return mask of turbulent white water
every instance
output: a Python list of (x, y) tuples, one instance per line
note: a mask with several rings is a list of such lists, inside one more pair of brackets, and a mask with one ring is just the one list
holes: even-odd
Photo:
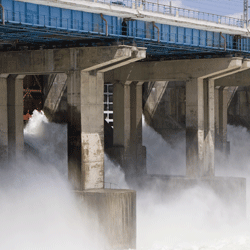
[[(241, 217), (236, 208), (228, 207), (218, 198), (212, 190), (197, 187), (189, 189), (179, 195), (175, 200), (162, 202), (155, 199), (156, 194), (149, 191), (142, 197), (138, 197), (138, 224), (138, 249), (157, 250), (228, 250), (232, 249), (237, 250), (250, 249), (250, 221)], [(147, 160), (147, 165), (148, 169), (151, 173), (172, 174), (181, 175), (185, 174), (185, 139), (174, 148), (164, 141), (162, 137), (144, 123), (143, 128), (143, 142), (149, 152), (150, 156)], [(231, 142), (231, 153), (228, 159), (217, 152), (216, 171), (216, 176), (229, 176), (246, 177), (248, 182), (250, 175), (250, 159), (248, 151), (250, 147), (250, 135), (247, 130), (240, 127), (228, 126), (229, 139)], [(248, 205), (250, 201), (249, 184), (247, 190), (247, 195)]]
[(20, 159), (15, 163), (10, 164), (7, 170), (0, 170), (0, 249), (7, 250), (28, 250), (77, 249), (94, 250), (103, 249), (103, 241), (99, 235), (100, 242), (91, 240), (94, 236), (91, 229), (95, 221), (90, 220), (80, 213), (70, 187), (67, 181), (66, 170), (67, 154), (66, 149), (67, 141), (66, 126), (49, 123), (43, 113), (35, 111), (33, 116), (24, 130), (25, 142), (35, 149), (34, 156), (28, 156), (24, 159)]
[[(103, 250), (104, 239), (99, 235), (99, 242), (91, 241), (94, 237), (91, 232), (91, 228), (95, 221), (90, 220), (80, 213), (67, 180), (67, 139), (66, 126), (49, 123), (43, 113), (35, 112), (24, 131), (25, 141), (33, 150), (33, 155), (14, 163), (6, 170), (0, 170), (0, 249), (72, 249)], [(142, 250), (233, 250), (250, 249), (250, 228), (248, 220), (244, 220), (232, 209), (225, 206), (212, 191), (197, 187), (185, 191), (178, 196), (174, 200), (162, 201), (154, 191), (148, 190), (137, 193), (137, 249)], [(144, 124), (143, 130), (144, 142), (149, 156), (147, 164), (150, 173), (175, 174), (185, 174), (185, 144), (183, 143), (173, 148), (162, 139), (160, 135)], [(229, 127), (229, 133), (231, 144), (231, 154), (230, 158), (218, 161), (219, 166), (216, 170), (217, 175), (249, 176), (249, 162), (248, 152), (250, 140), (250, 136), (246, 129)], [(106, 187), (119, 188), (128, 188), (122, 171), (105, 156), (105, 177)]]

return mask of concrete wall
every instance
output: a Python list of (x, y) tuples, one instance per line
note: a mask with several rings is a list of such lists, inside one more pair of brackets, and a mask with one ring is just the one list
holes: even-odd
[(103, 235), (107, 238), (108, 243), (112, 249), (136, 249), (136, 195), (135, 191), (127, 190), (100, 189), (98, 190), (90, 190), (80, 191), (74, 192), (80, 201), (80, 206), (84, 208), (84, 213), (91, 214), (95, 213), (97, 220), (101, 226), (100, 230)]

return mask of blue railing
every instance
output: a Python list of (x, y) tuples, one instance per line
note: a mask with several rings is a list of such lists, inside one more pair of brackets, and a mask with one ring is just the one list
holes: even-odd
[(86, 0), (88, 1), (106, 4), (114, 6), (118, 6), (132, 8), (134, 9), (147, 11), (160, 13), (166, 15), (181, 17), (189, 18), (199, 20), (223, 24), (231, 26), (242, 27), (244, 27), (244, 20), (227, 16), (225, 16), (209, 13), (184, 8), (176, 7), (170, 5), (160, 4), (144, 0), (125, 0), (121, 1), (111, 0)]

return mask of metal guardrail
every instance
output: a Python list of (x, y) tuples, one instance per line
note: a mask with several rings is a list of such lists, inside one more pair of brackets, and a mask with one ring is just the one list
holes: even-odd
[(226, 25), (240, 27), (244, 27), (244, 21), (245, 20), (232, 17), (219, 15), (195, 10), (178, 7), (175, 7), (170, 5), (160, 4), (144, 0), (125, 0), (121, 1), (111, 0), (86, 0), (93, 2), (106, 4), (110, 5), (130, 8), (139, 10), (143, 10), (153, 12), (159, 13), (172, 16), (183, 17), (188, 18), (205, 21), (216, 23), (224, 24)]

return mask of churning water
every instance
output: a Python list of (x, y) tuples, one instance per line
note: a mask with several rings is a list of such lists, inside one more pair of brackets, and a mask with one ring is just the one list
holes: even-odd
[[(212, 190), (197, 186), (196, 188), (191, 188), (181, 193), (174, 200), (166, 201), (159, 201), (156, 194), (149, 191), (143, 192), (143, 196), (138, 196), (138, 248), (150, 250), (237, 250), (250, 249), (250, 224), (249, 220), (242, 217), (235, 208), (226, 206), (216, 195)], [(170, 174), (181, 175), (185, 174), (185, 138), (175, 146), (171, 146), (158, 134), (147, 125), (143, 119), (143, 142), (147, 149), (149, 156), (147, 162), (148, 171), (155, 174)], [(250, 135), (247, 130), (240, 127), (228, 126), (228, 138), (231, 143), (231, 155), (227, 158), (217, 152), (216, 165), (216, 176), (229, 176), (246, 177), (248, 182), (250, 175), (250, 158), (248, 152), (250, 148)], [(249, 185), (247, 188), (247, 197), (248, 203), (250, 202)]]
[[(94, 236), (90, 229), (94, 221), (84, 217), (79, 211), (67, 180), (67, 135), (66, 126), (49, 123), (44, 114), (35, 111), (33, 116), (25, 128), (24, 132), (26, 147), (29, 149), (25, 159), (20, 159), (0, 172), (0, 249), (68, 249), (103, 250), (104, 240), (99, 234), (99, 242), (93, 241)], [(150, 190), (139, 191), (137, 195), (137, 249), (152, 250), (232, 250), (250, 249), (250, 230), (249, 221), (241, 218), (239, 214), (232, 212), (232, 208), (227, 208), (211, 190), (200, 187), (196, 187), (179, 194), (174, 200), (162, 201), (154, 191)], [(149, 173), (168, 174), (185, 174), (185, 142), (174, 147), (165, 142), (160, 136), (144, 123), (143, 128), (144, 144), (147, 148), (148, 156), (148, 169)], [(219, 158), (218, 163), (219, 167), (215, 170), (217, 175), (228, 175), (249, 177), (250, 164), (248, 151), (250, 147), (250, 135), (246, 130), (241, 128), (229, 127), (229, 133), (231, 144), (231, 156), (227, 159)], [(105, 156), (105, 179), (107, 187), (118, 188), (128, 188), (122, 171)]]

